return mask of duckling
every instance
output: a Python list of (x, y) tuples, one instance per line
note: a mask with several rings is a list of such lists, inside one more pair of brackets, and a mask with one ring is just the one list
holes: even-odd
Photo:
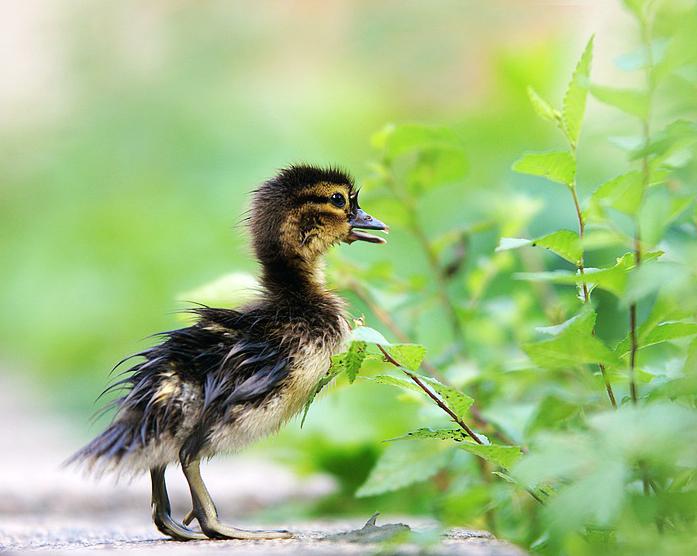
[[(200, 474), (200, 462), (221, 452), (238, 451), (250, 443), (276, 431), (303, 407), (317, 382), (328, 371), (331, 356), (340, 351), (349, 331), (343, 300), (325, 287), (321, 258), (336, 243), (361, 241), (379, 244), (386, 241), (364, 230), (389, 231), (387, 226), (358, 207), (358, 192), (351, 177), (343, 171), (297, 164), (282, 170), (253, 192), (249, 222), (254, 251), (261, 268), (262, 294), (258, 300), (237, 310), (201, 306), (192, 310), (198, 320), (191, 326), (158, 334), (162, 342), (133, 356), (143, 359), (127, 371), (128, 376), (105, 390), (126, 389), (111, 405), (116, 407), (116, 415), (107, 429), (70, 458), (69, 463), (84, 464), (90, 472), (150, 472), (152, 487), (152, 512), (154, 524), (163, 534), (181, 541), (205, 539), (278, 539), (293, 536), (286, 530), (245, 530), (221, 523), (214, 503)], [(172, 517), (165, 480), (165, 468), (172, 463), (180, 463), (191, 494), (193, 510), (181, 523)], [(198, 521), (201, 531), (187, 527), (194, 518)]]

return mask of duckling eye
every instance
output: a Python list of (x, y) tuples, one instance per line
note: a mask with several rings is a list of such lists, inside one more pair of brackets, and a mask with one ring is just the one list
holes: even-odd
[(345, 207), (346, 201), (342, 194), (337, 192), (337, 193), (332, 194), (330, 198), (330, 202), (335, 206), (339, 208)]

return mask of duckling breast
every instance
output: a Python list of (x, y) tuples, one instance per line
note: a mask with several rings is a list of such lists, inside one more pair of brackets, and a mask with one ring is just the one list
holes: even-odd
[(346, 320), (342, 315), (337, 317), (337, 324), (320, 329), (309, 327), (303, 323), (289, 323), (279, 330), (283, 343), (287, 346), (290, 365), (289, 372), (280, 385), (260, 403), (239, 404), (229, 408), (227, 416), (211, 435), (211, 446), (214, 451), (237, 451), (263, 437), (276, 432), (288, 421), (300, 412), (314, 390), (317, 383), (329, 370), (332, 356), (342, 351), (350, 330)]

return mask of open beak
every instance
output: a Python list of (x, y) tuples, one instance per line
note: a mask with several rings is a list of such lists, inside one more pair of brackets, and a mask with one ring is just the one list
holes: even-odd
[(374, 243), (386, 243), (386, 239), (361, 231), (364, 230), (377, 230), (389, 233), (389, 227), (378, 219), (374, 218), (358, 207), (356, 212), (350, 216), (349, 223), (351, 227), (349, 235), (346, 240), (347, 243), (351, 243), (354, 241), (364, 241)]

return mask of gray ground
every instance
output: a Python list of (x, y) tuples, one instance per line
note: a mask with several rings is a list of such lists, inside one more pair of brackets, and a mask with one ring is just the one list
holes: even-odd
[[(19, 393), (33, 390), (20, 387), (7, 376), (0, 374), (0, 418), (3, 446), (10, 447), (0, 460), (0, 552), (40, 552), (80, 554), (106, 549), (128, 552), (195, 554), (211, 554), (223, 551), (227, 554), (362, 554), (377, 552), (381, 545), (365, 543), (366, 534), (339, 535), (330, 540), (325, 538), (333, 534), (360, 529), (369, 515), (362, 519), (319, 522), (253, 523), (243, 517), (251, 512), (288, 502), (321, 496), (334, 488), (331, 478), (318, 475), (302, 479), (278, 464), (244, 457), (222, 458), (206, 466), (203, 473), (218, 503), (221, 515), (236, 526), (286, 528), (297, 534), (294, 539), (271, 541), (216, 541), (181, 543), (166, 540), (151, 524), (149, 512), (149, 486), (147, 478), (140, 478), (115, 488), (113, 482), (107, 479), (97, 482), (60, 467), (61, 461), (78, 445), (68, 426), (58, 418), (45, 412), (39, 400), (30, 400)], [(457, 529), (448, 531), (439, 543), (432, 524), (412, 518), (398, 519), (392, 516), (378, 518), (378, 526), (392, 522), (407, 522), (415, 534), (409, 542), (392, 545), (398, 553), (418, 554), (426, 547), (430, 553), (480, 556), (521, 556), (522, 551), (494, 539), (486, 532)], [(183, 481), (173, 469), (170, 489), (175, 513), (180, 516), (188, 510), (188, 498)]]

